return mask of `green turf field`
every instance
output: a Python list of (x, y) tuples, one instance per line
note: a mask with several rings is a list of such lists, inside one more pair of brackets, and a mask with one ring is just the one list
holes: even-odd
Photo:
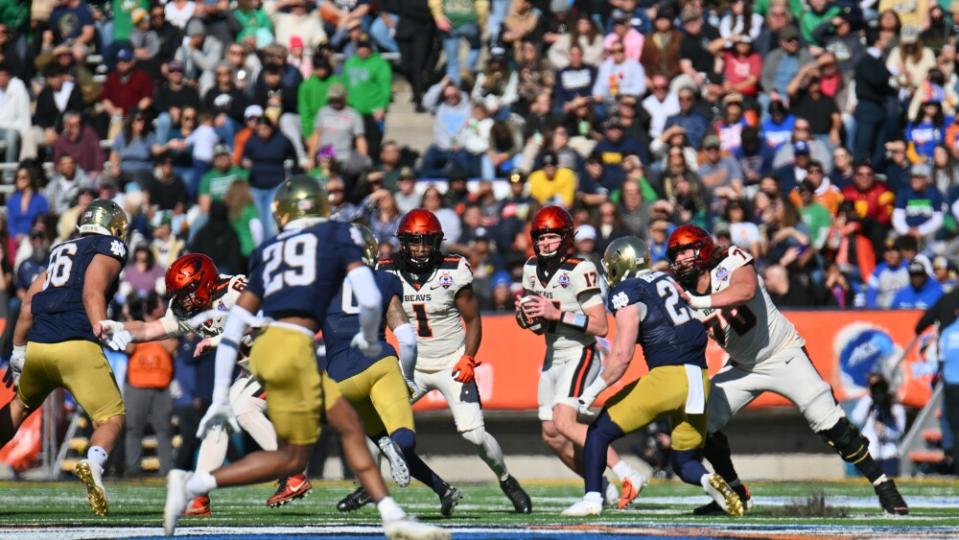
[[(393, 488), (393, 495), (404, 508), (425, 520), (454, 528), (454, 537), (517, 538), (536, 536), (545, 531), (556, 537), (595, 532), (635, 533), (650, 536), (776, 537), (819, 536), (890, 536), (959, 537), (959, 482), (939, 480), (905, 480), (899, 483), (912, 511), (908, 517), (882, 516), (870, 487), (860, 480), (837, 482), (759, 482), (748, 484), (755, 498), (755, 508), (743, 518), (691, 516), (691, 509), (707, 500), (700, 490), (675, 482), (653, 482), (632, 507), (624, 511), (609, 510), (600, 517), (581, 520), (562, 517), (559, 512), (582, 493), (575, 483), (530, 483), (527, 487), (534, 501), (533, 515), (517, 515), (496, 486), (485, 484), (461, 484), (465, 497), (450, 520), (439, 517), (437, 497), (423, 487)], [(0, 500), (4, 517), (0, 522), (0, 535), (23, 538), (22, 531), (67, 530), (56, 538), (134, 535), (134, 531), (156, 535), (166, 489), (160, 479), (141, 482), (107, 481), (111, 515), (99, 519), (89, 511), (82, 487), (76, 482), (37, 483), (27, 482), (0, 482)], [(336, 512), (335, 502), (354, 487), (349, 482), (316, 482), (310, 496), (278, 509), (267, 508), (263, 502), (274, 491), (271, 485), (221, 490), (212, 494), (213, 518), (184, 518), (179, 526), (193, 534), (238, 534), (227, 527), (256, 527), (245, 532), (273, 534), (301, 526), (303, 535), (341, 534), (352, 526), (376, 526), (379, 518), (371, 506), (349, 515)], [(847, 517), (791, 517), (789, 506), (817, 492), (824, 494), (828, 505)]]

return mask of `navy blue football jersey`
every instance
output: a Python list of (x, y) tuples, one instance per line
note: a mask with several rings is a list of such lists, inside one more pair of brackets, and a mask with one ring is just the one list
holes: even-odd
[[(28, 341), (43, 343), (57, 343), (74, 340), (98, 341), (94, 334), (83, 304), (83, 288), (87, 269), (96, 255), (103, 255), (116, 259), (124, 266), (127, 260), (127, 247), (121, 239), (113, 236), (93, 234), (80, 237), (58, 245), (52, 250), (46, 270), (46, 280), (42, 290), (33, 297), (31, 307), (34, 321), (28, 336)], [(115, 279), (104, 296), (108, 301), (116, 292), (120, 279)]]
[(672, 278), (663, 272), (652, 272), (619, 282), (609, 293), (608, 307), (612, 314), (633, 304), (640, 304), (641, 319), (637, 342), (642, 347), (649, 370), (661, 366), (690, 364), (706, 368), (705, 353), (707, 342), (707, 335), (701, 322), (693, 317), (689, 307), (681, 297)]
[[(326, 321), (323, 328), (323, 336), (326, 352), (322, 366), (334, 380), (339, 382), (362, 372), (382, 358), (396, 355), (396, 351), (385, 339), (386, 319), (382, 320), (379, 333), (379, 340), (384, 349), (375, 357), (368, 357), (351, 346), (352, 339), (360, 331), (359, 314), (359, 306), (348, 283), (345, 279), (330, 305)], [(397, 296), (402, 299), (402, 286), (398, 277), (391, 273), (378, 269), (375, 273), (376, 282), (382, 296), (382, 310), (385, 314), (392, 297)]]
[(283, 232), (263, 243), (251, 254), (247, 290), (262, 299), (261, 309), (266, 317), (277, 319), (293, 316), (311, 318), (322, 328), (331, 301), (344, 280), (349, 264), (361, 262), (361, 247), (362, 239), (357, 231), (354, 236), (350, 224), (328, 221), (303, 229)]

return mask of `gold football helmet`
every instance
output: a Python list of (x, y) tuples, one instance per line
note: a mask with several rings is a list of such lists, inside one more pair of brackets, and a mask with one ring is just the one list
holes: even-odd
[(362, 238), (363, 243), (362, 250), (362, 261), (371, 268), (375, 267), (378, 259), (379, 249), (379, 243), (374, 234), (367, 226), (355, 222), (352, 226), (357, 230)]
[(93, 234), (110, 235), (125, 239), (128, 221), (125, 211), (116, 203), (111, 200), (99, 199), (91, 202), (78, 219), (78, 230), (80, 234)]
[(649, 271), (651, 267), (650, 255), (648, 245), (640, 239), (634, 236), (627, 236), (613, 240), (606, 249), (601, 262), (608, 282), (611, 287), (626, 279), (645, 271)]
[(327, 192), (316, 178), (305, 175), (297, 175), (286, 180), (279, 188), (274, 197), (272, 208), (275, 221), (280, 230), (292, 221), (303, 218), (327, 218), (329, 214), (329, 201)]

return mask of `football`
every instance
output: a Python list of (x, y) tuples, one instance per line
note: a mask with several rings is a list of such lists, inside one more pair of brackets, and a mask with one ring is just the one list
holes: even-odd
[(523, 319), (523, 326), (536, 334), (540, 335), (544, 333), (546, 328), (545, 321), (542, 317), (531, 317), (526, 314), (525, 305), (532, 301), (532, 300), (535, 295), (528, 295), (520, 298), (519, 302)]

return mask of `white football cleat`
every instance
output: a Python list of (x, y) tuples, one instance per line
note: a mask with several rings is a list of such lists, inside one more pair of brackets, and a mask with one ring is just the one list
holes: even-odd
[(409, 486), (411, 479), (410, 471), (401, 450), (396, 442), (389, 438), (384, 436), (379, 439), (377, 444), (381, 452), (387, 459), (390, 465), (392, 478), (400, 487), (405, 487)]
[(745, 512), (743, 501), (735, 491), (717, 474), (703, 475), (701, 483), (705, 491), (719, 506), (724, 511), (729, 515), (738, 517), (742, 517)]
[(638, 473), (632, 473), (622, 480), (621, 491), (620, 497), (617, 504), (617, 509), (624, 509), (630, 505), (641, 493), (648, 483), (645, 477)]
[(163, 520), (164, 532), (166, 536), (173, 536), (178, 519), (183, 513), (192, 498), (188, 495), (187, 483), (192, 476), (193, 472), (176, 469), (172, 469), (168, 474), (167, 479), (167, 495), (164, 510), (164, 516)]
[(604, 478), (603, 481), (604, 489), (603, 489), (605, 505), (609, 506), (617, 506), (619, 499), (619, 491), (615, 485)]
[(105, 489), (103, 485), (102, 478), (103, 468), (99, 465), (84, 459), (79, 462), (74, 470), (75, 474), (78, 478), (85, 486), (89, 503), (94, 513), (99, 516), (106, 516), (108, 512), (108, 503)]
[(419, 522), (411, 516), (406, 516), (400, 519), (388, 521), (384, 521), (384, 531), (387, 538), (391, 540), (449, 540), (451, 536), (450, 532), (439, 527)]
[(603, 498), (597, 493), (591, 493), (586, 495), (582, 499), (563, 511), (561, 515), (570, 516), (576, 516), (580, 517), (601, 515), (603, 508)]

